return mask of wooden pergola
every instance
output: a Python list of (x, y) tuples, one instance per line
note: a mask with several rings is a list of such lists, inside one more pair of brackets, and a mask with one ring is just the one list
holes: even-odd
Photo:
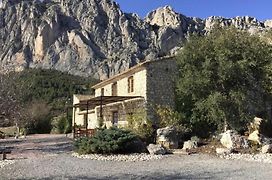
[(97, 96), (99, 97), (94, 97), (89, 99), (83, 100), (82, 100), (77, 104), (73, 105), (74, 117), (74, 134), (76, 130), (75, 115), (75, 109), (78, 108), (82, 109), (86, 109), (86, 117), (85, 122), (86, 120), (85, 127), (87, 132), (88, 128), (88, 115), (90, 110), (95, 108), (99, 106), (100, 108), (100, 117), (102, 120), (103, 116), (103, 106), (108, 104), (130, 100), (140, 98), (144, 98), (141, 96)]

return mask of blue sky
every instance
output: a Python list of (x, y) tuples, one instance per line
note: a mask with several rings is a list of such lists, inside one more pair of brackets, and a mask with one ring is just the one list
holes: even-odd
[(272, 19), (272, 0), (115, 0), (121, 7), (124, 12), (133, 13), (138, 13), (141, 17), (145, 17), (148, 12), (162, 6), (169, 5), (173, 7), (175, 11), (176, 11), (187, 16), (205, 18), (213, 15), (217, 16), (232, 17), (239, 16), (243, 16), (247, 15), (255, 17), (260, 20)]

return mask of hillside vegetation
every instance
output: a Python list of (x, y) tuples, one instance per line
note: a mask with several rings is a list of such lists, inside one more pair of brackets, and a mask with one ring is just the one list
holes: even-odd
[[(76, 76), (54, 70), (28, 69), (18, 73), (11, 73), (7, 75), (1, 75), (1, 91), (0, 96), (2, 100), (0, 105), (1, 107), (1, 115), (2, 123), (0, 126), (12, 125), (17, 122), (20, 126), (25, 127), (31, 132), (36, 133), (40, 132), (45, 133), (50, 132), (51, 128), (51, 121), (53, 117), (59, 116), (65, 114), (65, 118), (68, 112), (69, 121), (71, 121), (71, 114), (72, 98), (73, 94), (89, 94), (93, 93), (90, 87), (98, 81), (94, 79)], [(10, 107), (13, 107), (13, 112)]]

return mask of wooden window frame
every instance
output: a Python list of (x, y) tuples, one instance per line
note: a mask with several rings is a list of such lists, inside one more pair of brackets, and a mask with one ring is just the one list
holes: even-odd
[(112, 92), (112, 96), (117, 96), (118, 93), (116, 92), (118, 91), (117, 86), (117, 82), (115, 82), (113, 83), (112, 84), (111, 88)]
[[(119, 112), (117, 111), (112, 111), (112, 125), (117, 127), (118, 126), (119, 116)], [(115, 118), (116, 118), (116, 119), (115, 120)]]
[(105, 92), (104, 88), (101, 88), (101, 96), (104, 96), (104, 90)]
[(134, 77), (132, 76), (131, 75), (128, 79), (128, 93), (130, 93), (134, 92)]

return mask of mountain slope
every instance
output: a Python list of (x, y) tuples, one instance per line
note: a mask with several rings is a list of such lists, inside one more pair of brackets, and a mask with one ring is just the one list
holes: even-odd
[(204, 34), (212, 28), (216, 23), (225, 26), (233, 25), (241, 29), (246, 29), (253, 33), (262, 32), (272, 27), (272, 21), (260, 22), (254, 18), (246, 17), (239, 17), (228, 19), (221, 17), (211, 17), (207, 19), (191, 18), (177, 13), (169, 6), (152, 11), (145, 19), (141, 19), (138, 15), (123, 13), (115, 2), (108, 0), (49, 0), (42, 2), (35, 0), (2, 0), (0, 3), (0, 72), (13, 71), (19, 71), (28, 67), (33, 68), (54, 69), (71, 73), (76, 75), (87, 76), (91, 75), (97, 78), (103, 79), (108, 77), (132, 66), (146, 59), (154, 59), (157, 57), (174, 54), (181, 46), (191, 33), (195, 33)]

